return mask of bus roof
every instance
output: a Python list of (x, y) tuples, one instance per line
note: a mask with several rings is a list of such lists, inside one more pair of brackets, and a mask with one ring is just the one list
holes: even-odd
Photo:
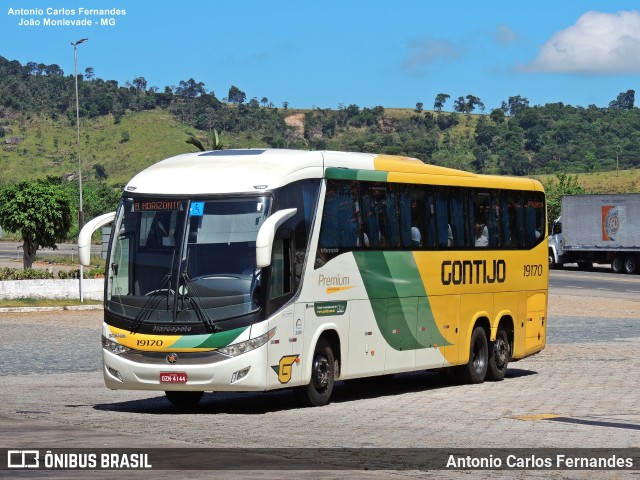
[(426, 164), (419, 160), (407, 157), (353, 152), (310, 151), (279, 149), (237, 149), (190, 153), (169, 158), (152, 165), (135, 176), (125, 187), (125, 191), (146, 194), (192, 195), (197, 194), (255, 192), (277, 188), (297, 180), (308, 178), (337, 178), (408, 183), (429, 183), (446, 185), (482, 186), (499, 188), (543, 190), (539, 182), (529, 179), (510, 177), (479, 175), (463, 171)]

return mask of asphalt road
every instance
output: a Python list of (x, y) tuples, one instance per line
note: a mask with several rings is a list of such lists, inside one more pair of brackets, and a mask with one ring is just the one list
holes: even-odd
[(549, 286), (550, 292), (555, 292), (560, 294), (580, 296), (596, 296), (606, 298), (624, 298), (632, 300), (640, 300), (640, 275), (614, 274), (609, 268), (595, 268), (589, 271), (582, 271), (576, 268), (566, 267), (561, 270), (550, 270), (549, 275)]
[[(22, 242), (10, 242), (0, 241), (0, 258), (12, 260), (20, 260), (22, 257)], [(77, 244), (70, 244), (62, 243), (57, 245), (57, 249), (53, 249), (47, 248), (38, 250), (38, 254), (43, 255), (77, 255)], [(99, 254), (101, 251), (101, 245), (92, 245), (92, 253)]]

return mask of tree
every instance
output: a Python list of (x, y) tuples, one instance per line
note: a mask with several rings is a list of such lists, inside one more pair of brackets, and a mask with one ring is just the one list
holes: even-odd
[(546, 197), (549, 226), (550, 230), (553, 223), (561, 215), (561, 198), (565, 195), (575, 195), (584, 193), (584, 189), (578, 183), (578, 175), (573, 176), (562, 173), (556, 173), (556, 180), (552, 179), (544, 183)]
[(502, 124), (505, 120), (505, 114), (503, 110), (499, 109), (493, 109), (489, 115), (489, 116), (494, 123), (498, 124)]
[(106, 180), (108, 176), (106, 169), (103, 164), (95, 164), (93, 166), (95, 177), (96, 179), (101, 180)]
[(59, 184), (54, 184), (49, 181), (41, 180), (36, 180), (6, 185), (0, 192), (0, 225), (4, 228), (21, 234), (23, 241), (23, 265), (25, 269), (31, 268), (37, 251), (41, 247), (57, 249), (56, 242), (62, 241), (68, 233), (72, 223), (71, 208), (71, 202), (65, 189)]
[(477, 106), (482, 110), (486, 109), (483, 103), (478, 97), (472, 95), (468, 95), (465, 97), (460, 96), (456, 99), (454, 103), (454, 109), (456, 112), (470, 114)]
[(524, 108), (529, 107), (529, 100), (519, 95), (514, 96), (510, 96), (507, 102), (503, 101), (501, 107), (504, 112), (512, 116), (516, 115)]
[(481, 112), (485, 110), (485, 106), (481, 100), (480, 99), (480, 98), (473, 95), (467, 95), (466, 97), (466, 101), (469, 111), (469, 113), (474, 110), (475, 110), (476, 107), (480, 108)]
[(415, 112), (417, 113), (421, 113), (423, 109), (424, 106), (422, 102), (418, 102), (416, 103)]
[(629, 110), (633, 109), (634, 105), (635, 97), (635, 90), (628, 90), (625, 92), (623, 92), (618, 95), (616, 100), (609, 103), (609, 107), (618, 109)]
[(190, 135), (185, 142), (189, 144), (193, 145), (201, 151), (218, 150), (224, 149), (224, 146), (220, 140), (218, 132), (215, 128), (211, 132), (206, 144), (204, 143), (193, 135)]
[[(133, 79), (133, 85), (137, 91), (141, 93), (146, 91), (147, 87), (147, 81), (144, 77), (140, 76), (142, 77), (137, 77)], [(183, 83), (182, 81), (181, 84)]]
[(434, 104), (434, 108), (437, 112), (441, 112), (444, 105), (444, 104), (449, 97), (450, 99), (450, 95), (442, 93), (440, 93), (436, 96)]
[(175, 94), (187, 98), (195, 98), (201, 95), (206, 93), (203, 82), (196, 82), (192, 77), (188, 81), (180, 81), (179, 85), (176, 89)]
[(454, 110), (459, 113), (470, 113), (469, 106), (464, 97), (460, 96), (455, 100), (454, 105)]
[(243, 104), (246, 99), (246, 94), (237, 87), (235, 86), (231, 86), (228, 93), (228, 102), (234, 104)]

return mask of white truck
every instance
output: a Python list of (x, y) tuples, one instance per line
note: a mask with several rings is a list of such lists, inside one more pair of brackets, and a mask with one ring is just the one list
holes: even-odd
[(640, 264), (640, 192), (630, 194), (599, 194), (564, 196), (561, 202), (561, 217), (555, 221), (549, 240), (549, 268), (558, 268), (567, 263), (577, 263), (580, 269), (589, 269), (594, 264), (610, 264), (614, 273), (636, 273)]

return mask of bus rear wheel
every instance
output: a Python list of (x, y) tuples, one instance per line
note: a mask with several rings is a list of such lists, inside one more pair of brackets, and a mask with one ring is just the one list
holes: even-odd
[(330, 343), (322, 338), (318, 342), (315, 348), (312, 363), (312, 376), (309, 384), (295, 389), (296, 396), (301, 404), (306, 407), (313, 407), (322, 406), (328, 404), (333, 389), (335, 376), (335, 367), (334, 356)]
[(204, 392), (200, 391), (165, 391), (166, 396), (170, 403), (177, 407), (185, 408), (194, 407), (200, 401), (203, 396)]
[(511, 348), (507, 332), (503, 329), (499, 329), (496, 336), (496, 340), (491, 343), (489, 351), (489, 359), (486, 379), (492, 381), (500, 381), (504, 379), (511, 356)]
[(458, 376), (461, 381), (465, 383), (477, 384), (483, 382), (487, 373), (489, 356), (487, 337), (485, 331), (481, 326), (476, 326), (471, 335), (469, 360), (467, 364), (462, 366), (458, 367)]

